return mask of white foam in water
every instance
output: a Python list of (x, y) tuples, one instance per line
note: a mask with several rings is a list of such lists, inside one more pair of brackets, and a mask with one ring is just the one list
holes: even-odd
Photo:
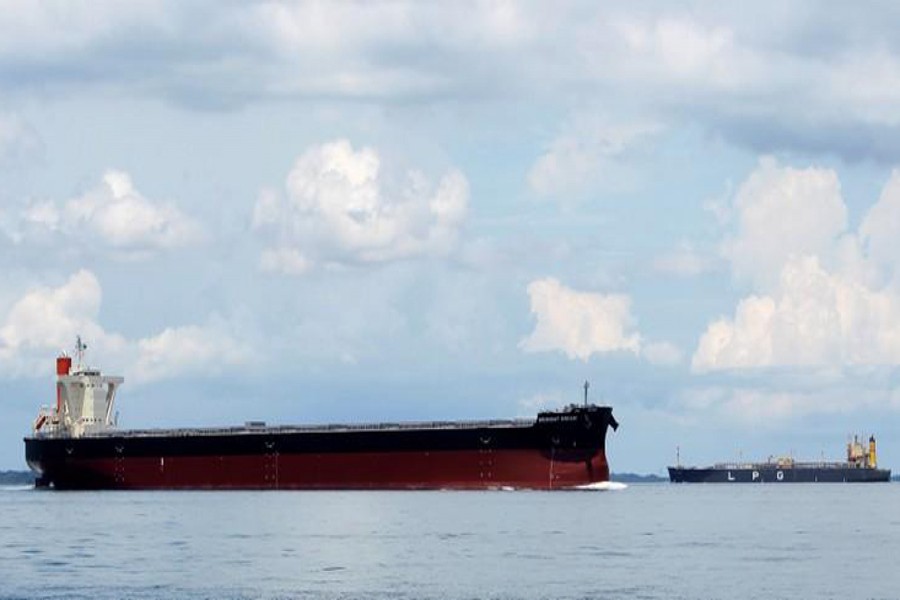
[(34, 485), (24, 484), (18, 485), (0, 485), (0, 491), (22, 491), (31, 490), (35, 489)]
[(619, 482), (609, 481), (599, 482), (577, 486), (573, 489), (588, 491), (618, 491), (627, 489), (627, 484)]

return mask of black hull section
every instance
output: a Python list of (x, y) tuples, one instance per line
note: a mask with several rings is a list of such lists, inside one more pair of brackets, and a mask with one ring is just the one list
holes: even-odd
[(669, 475), (671, 483), (857, 483), (886, 482), (890, 481), (891, 471), (886, 469), (874, 469), (850, 467), (828, 467), (780, 468), (774, 465), (761, 465), (757, 467), (745, 468), (704, 468), (668, 467)]
[(609, 479), (604, 449), (607, 430), (618, 426), (609, 407), (586, 406), (562, 412), (542, 413), (534, 421), (509, 421), (240, 428), (231, 429), (126, 431), (83, 438), (25, 438), (26, 460), (42, 485), (71, 489), (186, 488), (244, 489), (257, 488), (323, 489), (334, 488), (420, 488), (443, 487), (475, 488), (509, 484), (527, 487), (560, 487), (567, 482), (579, 484)]

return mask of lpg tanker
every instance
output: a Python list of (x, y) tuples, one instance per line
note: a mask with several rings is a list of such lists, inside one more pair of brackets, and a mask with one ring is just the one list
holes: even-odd
[(878, 468), (875, 436), (869, 436), (867, 450), (857, 437), (847, 444), (846, 462), (799, 462), (790, 457), (771, 458), (764, 462), (732, 463), (722, 463), (706, 467), (686, 467), (681, 465), (679, 459), (676, 466), (668, 467), (670, 481), (674, 483), (857, 483), (890, 482), (891, 470)]
[(587, 383), (584, 404), (538, 414), (536, 418), (503, 420), (269, 426), (261, 422), (248, 422), (244, 426), (170, 429), (118, 429), (113, 410), (116, 394), (124, 378), (107, 376), (83, 364), (85, 346), (78, 338), (74, 360), (65, 354), (56, 359), (57, 395), (55, 407), (42, 407), (34, 422), (31, 435), (24, 439), (26, 460), (40, 486), (67, 489), (493, 489), (505, 488), (558, 489), (589, 487), (610, 479), (604, 444), (608, 428), (618, 428), (610, 407), (587, 404)]

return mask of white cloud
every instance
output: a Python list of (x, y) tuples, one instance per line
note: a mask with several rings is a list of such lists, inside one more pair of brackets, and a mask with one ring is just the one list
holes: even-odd
[(900, 263), (900, 172), (894, 168), (876, 204), (871, 207), (864, 217), (860, 225), (858, 235), (860, 248), (860, 252), (874, 263), (871, 267), (882, 272), (889, 278)]
[(157, 335), (131, 341), (119, 334), (106, 331), (98, 322), (102, 298), (101, 285), (92, 272), (81, 269), (58, 287), (38, 287), (27, 292), (11, 306), (0, 326), (0, 371), (3, 377), (28, 377), (43, 376), (53, 372), (53, 360), (60, 352), (71, 350), (76, 336), (80, 336), (88, 343), (91, 357), (104, 358), (104, 371), (121, 373), (138, 382), (142, 382), (185, 375), (219, 373), (223, 367), (250, 363), (254, 358), (254, 351), (244, 343), (240, 343), (224, 321), (214, 319), (204, 326), (193, 325), (166, 329)]
[[(302, 2), (256, 2), (227, 6), (205, 1), (183, 4), (150, 0), (121, 4), (103, 1), (87, 6), (45, 7), (15, 1), (0, 14), (0, 77), (6, 64), (32, 66), (25, 84), (90, 85), (135, 85), (168, 98), (178, 98), (193, 105), (228, 106), (261, 97), (413, 98), (448, 93), (461, 85), (452, 59), (442, 66), (442, 51), (476, 57), (482, 49), (502, 51), (518, 47), (529, 39), (534, 19), (513, 3), (481, 2), (470, 5), (437, 7), (408, 2), (353, 4)], [(389, 54), (415, 52), (426, 64), (410, 64)], [(132, 69), (135, 51), (140, 53), (141, 70)], [(65, 79), (57, 76), (63, 66), (68, 67)], [(147, 47), (157, 48), (157, 53), (144, 52)]]
[(701, 371), (779, 366), (860, 365), (900, 365), (900, 296), (893, 281), (897, 257), (892, 251), (895, 237), (900, 231), (900, 211), (896, 173), (892, 176), (880, 198), (863, 220), (858, 236), (846, 230), (846, 212), (836, 174), (822, 169), (790, 170), (766, 160), (742, 185), (735, 200), (740, 216), (739, 232), (731, 242), (729, 255), (735, 275), (747, 275), (756, 293), (740, 300), (733, 317), (723, 317), (712, 322), (702, 336), (692, 360), (693, 370)]
[(538, 318), (534, 332), (520, 342), (520, 348), (527, 352), (560, 351), (570, 358), (586, 361), (594, 354), (618, 351), (632, 352), (636, 355), (640, 352), (641, 336), (632, 330), (634, 324), (630, 309), (630, 299), (627, 295), (581, 292), (565, 287), (553, 277), (530, 282), (527, 289), (531, 304), (531, 312)]
[(831, 148), (849, 157), (855, 152), (896, 160), (899, 151), (892, 128), (900, 123), (900, 64), (892, 41), (898, 18), (889, 9), (855, 10), (851, 6), (822, 11), (808, 4), (758, 3), (750, 12), (726, 4), (702, 11), (661, 2), (644, 8), (576, 1), (569, 11), (557, 11), (553, 5), (479, 1), (437, 4), (406, 1), (354, 4), (306, 2), (188, 3), (149, 1), (61, 6), (18, 1), (6, 2), (0, 17), (0, 81), (16, 91), (71, 86), (119, 87), (197, 106), (232, 106), (278, 98), (325, 98), (407, 102), (484, 97), (555, 99), (561, 94), (602, 97), (606, 105), (624, 101), (654, 114), (683, 119), (764, 152), (785, 148), (821, 151)]
[(56, 288), (44, 287), (32, 289), (13, 304), (0, 328), (0, 363), (5, 373), (12, 376), (45, 374), (51, 372), (53, 358), (59, 352), (71, 347), (77, 335), (81, 335), (102, 352), (113, 354), (120, 352), (127, 345), (123, 337), (106, 332), (96, 321), (102, 298), (102, 290), (96, 277), (89, 271), (81, 270), (70, 277), (68, 281)]
[(654, 365), (673, 366), (681, 362), (682, 352), (676, 345), (666, 341), (648, 341), (635, 328), (635, 320), (631, 313), (631, 298), (624, 294), (603, 294), (579, 291), (566, 287), (553, 277), (531, 281), (527, 288), (532, 312), (537, 320), (535, 328), (530, 335), (520, 341), (519, 348), (526, 352), (563, 352), (569, 359), (587, 361), (594, 355), (615, 352), (629, 352), (646, 360)]
[(32, 201), (13, 219), (7, 217), (5, 227), (7, 235), (16, 243), (52, 238), (57, 235), (65, 236), (66, 245), (85, 247), (98, 243), (117, 252), (119, 256), (130, 258), (144, 256), (154, 252), (192, 245), (204, 240), (205, 233), (201, 225), (172, 204), (153, 201), (145, 197), (135, 188), (129, 174), (119, 171), (107, 171), (99, 185), (80, 196), (61, 203), (46, 201)]
[(223, 323), (213, 323), (204, 327), (193, 325), (166, 329), (157, 335), (137, 341), (138, 357), (134, 367), (134, 376), (139, 383), (189, 374), (218, 374), (227, 368), (246, 364), (253, 360), (253, 352), (225, 330)]
[(61, 231), (61, 215), (55, 203), (48, 201), (38, 201), (32, 200), (27, 203), (24, 208), (5, 211), (0, 210), (0, 232), (16, 245), (28, 242), (45, 241)]
[(298, 158), (288, 176), (285, 198), (267, 189), (261, 193), (254, 208), (253, 228), (272, 244), (264, 250), (260, 263), (264, 269), (296, 274), (305, 272), (315, 265), (377, 263), (424, 255), (443, 255), (452, 250), (467, 212), (469, 191), (467, 179), (457, 170), (448, 171), (434, 186), (421, 172), (409, 171), (400, 186), (392, 186), (383, 172), (380, 158), (374, 149), (364, 148), (357, 151), (344, 139), (310, 148)]
[(530, 188), (536, 193), (543, 196), (560, 196), (576, 194), (597, 186), (615, 190), (629, 189), (635, 185), (637, 179), (632, 169), (634, 155), (642, 150), (653, 136), (659, 133), (661, 127), (651, 124), (613, 124), (589, 115), (578, 115), (565, 125), (564, 129), (552, 143), (546, 153), (539, 157), (528, 172), (527, 179)]
[(723, 317), (710, 324), (701, 338), (692, 360), (692, 366), (695, 370), (700, 371), (741, 366), (759, 366), (772, 364), (771, 331), (771, 318), (775, 311), (775, 301), (768, 297), (751, 296), (742, 300), (738, 306), (733, 320)]
[(800, 169), (779, 166), (773, 158), (763, 158), (755, 170), (739, 188), (734, 199), (734, 207), (737, 223), (737, 233), (725, 243), (725, 254), (731, 262), (734, 274), (740, 281), (748, 281), (757, 289), (770, 289), (777, 284), (782, 267), (793, 257), (812, 255), (830, 259), (837, 238), (847, 228), (847, 213), (837, 175), (833, 170), (816, 168)]
[(109, 171), (103, 177), (102, 182), (98, 187), (79, 197), (66, 202), (62, 210), (64, 223), (69, 231), (76, 232), (83, 228), (88, 232), (96, 234), (107, 244), (115, 248), (140, 250), (144, 249), (159, 250), (189, 245), (202, 239), (202, 228), (173, 205), (150, 201), (135, 189), (129, 174), (119, 171)]
[(655, 20), (645, 21), (622, 19), (615, 23), (614, 27), (626, 44), (633, 66), (642, 66), (645, 71), (657, 72), (660, 76), (678, 80), (695, 81), (703, 85), (732, 83), (741, 73), (732, 67), (738, 66), (738, 49), (735, 44), (734, 31), (728, 26), (714, 25), (706, 26), (688, 17), (672, 17), (664, 15)]
[(790, 261), (783, 269), (780, 289), (777, 295), (746, 298), (738, 305), (734, 320), (722, 319), (712, 324), (701, 339), (693, 364), (697, 370), (782, 365), (830, 365), (900, 364), (900, 298), (890, 292), (873, 290), (826, 271), (813, 256)]

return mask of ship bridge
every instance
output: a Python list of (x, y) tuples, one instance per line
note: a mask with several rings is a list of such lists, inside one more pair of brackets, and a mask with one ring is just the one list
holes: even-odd
[(56, 359), (57, 391), (57, 399), (55, 407), (42, 406), (38, 415), (33, 424), (33, 434), (37, 437), (80, 437), (104, 432), (116, 428), (116, 419), (112, 412), (118, 387), (125, 381), (123, 377), (102, 375), (99, 370), (84, 366), (84, 353), (87, 347), (78, 336), (75, 351), (76, 362), (73, 367), (73, 359), (64, 353)]

